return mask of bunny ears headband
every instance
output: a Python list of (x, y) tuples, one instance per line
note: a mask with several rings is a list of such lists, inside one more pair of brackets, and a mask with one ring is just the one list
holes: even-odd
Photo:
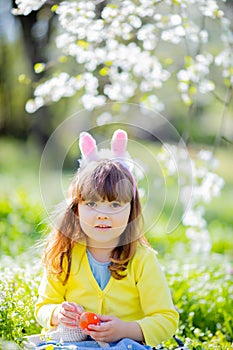
[(119, 129), (114, 132), (111, 141), (111, 149), (102, 149), (98, 150), (95, 139), (87, 132), (81, 132), (79, 140), (79, 145), (82, 157), (79, 162), (81, 168), (87, 164), (91, 161), (96, 161), (100, 159), (110, 159), (119, 161), (124, 167), (128, 169), (132, 177), (134, 186), (134, 198), (136, 193), (136, 183), (132, 171), (133, 166), (130, 155), (127, 151), (128, 138), (127, 133), (123, 130)]

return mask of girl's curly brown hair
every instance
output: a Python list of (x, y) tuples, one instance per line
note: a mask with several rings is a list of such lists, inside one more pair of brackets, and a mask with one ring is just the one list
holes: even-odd
[[(109, 269), (112, 276), (116, 279), (121, 279), (125, 277), (125, 272), (130, 258), (134, 255), (137, 243), (149, 245), (142, 233), (142, 212), (137, 189), (135, 189), (133, 176), (129, 170), (118, 161), (102, 159), (96, 162), (92, 162), (82, 169), (77, 172), (73, 179), (69, 189), (70, 204), (63, 215), (58, 228), (52, 230), (48, 238), (42, 260), (49, 272), (59, 276), (64, 275), (63, 284), (66, 284), (70, 274), (72, 259), (72, 248), (77, 242), (86, 243), (86, 236), (79, 223), (79, 214), (78, 207), (79, 203), (89, 200), (94, 201), (103, 200), (112, 201), (116, 200), (125, 203), (130, 202), (131, 207), (128, 221), (128, 225), (120, 237), (119, 244), (111, 252)], [(66, 272), (64, 271), (64, 258), (67, 262)]]

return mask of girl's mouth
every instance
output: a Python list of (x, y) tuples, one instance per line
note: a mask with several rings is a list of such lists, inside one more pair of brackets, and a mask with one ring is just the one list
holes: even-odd
[(111, 226), (109, 225), (103, 224), (99, 224), (94, 226), (96, 227), (94, 228), (101, 230), (106, 230), (111, 228)]

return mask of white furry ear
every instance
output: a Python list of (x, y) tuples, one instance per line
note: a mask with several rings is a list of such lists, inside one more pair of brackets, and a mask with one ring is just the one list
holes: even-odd
[(121, 157), (120, 158), (125, 156), (126, 152), (127, 145), (128, 139), (127, 133), (123, 130), (119, 129), (114, 132), (111, 142), (111, 150), (115, 158)]
[(97, 148), (95, 139), (88, 133), (87, 132), (83, 132), (80, 134), (79, 145), (83, 160), (87, 160), (91, 161), (96, 160), (99, 158), (97, 152)]

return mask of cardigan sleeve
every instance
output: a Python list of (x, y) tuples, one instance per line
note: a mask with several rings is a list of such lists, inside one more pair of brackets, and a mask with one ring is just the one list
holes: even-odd
[(56, 307), (64, 301), (65, 301), (65, 296), (66, 288), (61, 281), (54, 277), (49, 275), (45, 271), (41, 281), (40, 286), (38, 291), (39, 295), (38, 299), (35, 305), (35, 316), (40, 325), (47, 329), (52, 329), (51, 320), (52, 315)]
[(137, 267), (137, 286), (142, 310), (144, 314), (143, 318), (137, 321), (142, 330), (146, 344), (153, 347), (159, 344), (163, 341), (173, 336), (177, 328), (178, 324), (179, 316), (174, 307), (167, 282), (158, 262), (155, 252), (147, 248), (147, 253), (142, 256)]

